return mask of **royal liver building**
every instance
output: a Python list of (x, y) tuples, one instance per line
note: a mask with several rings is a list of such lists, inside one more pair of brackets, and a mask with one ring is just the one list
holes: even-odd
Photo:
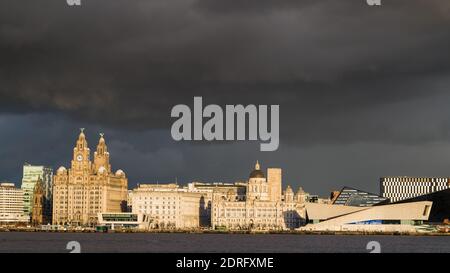
[(97, 224), (97, 214), (101, 212), (122, 212), (126, 207), (128, 181), (123, 171), (119, 170), (113, 173), (109, 161), (109, 155), (103, 134), (101, 134), (94, 157), (93, 163), (90, 158), (90, 150), (84, 133), (82, 128), (75, 146), (73, 150), (73, 157), (71, 163), (71, 168), (67, 170), (64, 166), (60, 167), (54, 177), (53, 196), (53, 224), (60, 224), (91, 226)]

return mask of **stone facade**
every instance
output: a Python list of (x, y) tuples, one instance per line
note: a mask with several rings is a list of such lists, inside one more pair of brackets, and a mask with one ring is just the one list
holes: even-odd
[(128, 181), (124, 172), (120, 169), (114, 173), (109, 162), (110, 157), (103, 134), (101, 134), (94, 157), (93, 163), (90, 159), (90, 150), (84, 133), (82, 129), (76, 142), (76, 145), (73, 150), (73, 157), (71, 163), (71, 168), (67, 170), (65, 167), (60, 167), (54, 177), (53, 198), (53, 224), (64, 224), (73, 225), (92, 226), (97, 223), (97, 214), (103, 212), (121, 212), (126, 210), (127, 194)]
[(49, 211), (49, 207), (45, 193), (43, 182), (41, 178), (39, 178), (35, 186), (33, 194), (32, 210), (31, 217), (31, 223), (36, 226), (39, 225), (47, 224), (51, 222), (51, 211)]
[(223, 199), (239, 201), (245, 200), (247, 183), (238, 182), (234, 183), (214, 183), (192, 182), (185, 187), (181, 187), (175, 183), (169, 184), (141, 184), (128, 195), (132, 205), (132, 212), (138, 214), (143, 214), (153, 219), (151, 228), (171, 228), (175, 229), (196, 228), (207, 228), (211, 227), (211, 211), (213, 199)]
[(131, 193), (132, 213), (148, 215), (152, 219), (150, 228), (175, 229), (180, 229), (199, 228), (201, 224), (201, 219), (202, 211), (206, 210), (203, 194), (198, 192), (191, 192), (184, 188), (180, 188), (175, 184), (167, 184), (163, 185), (151, 184), (142, 184)]
[(282, 170), (278, 168), (268, 168), (268, 180), (257, 161), (255, 168), (251, 173), (248, 182), (222, 183), (212, 183), (192, 182), (183, 188), (174, 183), (170, 184), (142, 184), (128, 194), (132, 204), (132, 212), (136, 214), (143, 214), (147, 217), (153, 218), (151, 228), (172, 228), (176, 229), (197, 228), (210, 228), (236, 230), (256, 229), (261, 230), (278, 230), (295, 229), (305, 224), (305, 205), (309, 196), (300, 188), (295, 194), (289, 185), (285, 191), (281, 193), (282, 175)]
[(234, 197), (230, 196), (223, 198), (214, 198), (212, 205), (212, 226), (216, 229), (223, 228), (233, 230), (244, 230), (248, 229), (269, 230), (276, 230), (295, 229), (305, 224), (305, 210), (306, 194), (300, 189), (295, 195), (289, 185), (283, 195), (281, 192), (282, 174), (282, 170), (277, 168), (268, 168), (268, 178), (266, 181), (265, 174), (260, 169), (259, 161), (257, 162), (254, 169), (251, 173), (248, 182), (246, 196), (245, 200), (238, 200)]

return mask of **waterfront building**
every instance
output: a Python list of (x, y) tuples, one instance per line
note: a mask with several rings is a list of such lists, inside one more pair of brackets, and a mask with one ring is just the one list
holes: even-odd
[(21, 188), (24, 193), (24, 210), (27, 215), (31, 216), (33, 203), (33, 193), (38, 179), (41, 179), (43, 183), (43, 188), (45, 197), (48, 202), (48, 204), (51, 208), (51, 203), (53, 192), (53, 169), (50, 167), (29, 164), (25, 163), (23, 167), (23, 175)]
[(247, 183), (239, 181), (239, 182), (230, 183), (218, 182), (209, 183), (197, 182), (188, 183), (187, 190), (193, 192), (202, 193), (202, 202), (201, 207), (203, 208), (200, 212), (200, 226), (205, 226), (211, 227), (212, 223), (211, 221), (212, 205), (213, 200), (223, 200), (225, 199), (239, 201), (245, 201), (246, 197), (247, 187)]
[(399, 176), (395, 177), (384, 177), (380, 178), (380, 194), (382, 197), (390, 199), (391, 202), (395, 202), (419, 196), (428, 194), (446, 189), (450, 189), (450, 182), (449, 178), (441, 177), (418, 177)]
[(404, 200), (398, 201), (392, 204), (399, 204), (416, 202), (425, 201), (429, 201), (433, 203), (429, 216), (428, 223), (433, 224), (442, 224), (442, 223), (450, 220), (450, 189), (445, 189), (447, 190), (443, 190), (427, 194)]
[(423, 201), (419, 202), (411, 202), (399, 204), (393, 204), (365, 207), (348, 206), (312, 203), (306, 203), (306, 211), (309, 224), (303, 227), (299, 230), (314, 231), (347, 231), (366, 232), (370, 231), (375, 232), (415, 232), (421, 229), (421, 225), (426, 221), (428, 221), (433, 203), (429, 201)]
[(30, 219), (28, 215), (24, 213), (24, 195), (23, 190), (15, 187), (14, 183), (9, 183), (5, 182), (0, 184), (0, 224), (24, 224), (28, 223)]
[(123, 213), (98, 213), (98, 227), (96, 228), (105, 227), (111, 230), (115, 230), (116, 228), (135, 229), (148, 230), (152, 222), (152, 218), (147, 215), (140, 213), (136, 214), (136, 213), (125, 212)]
[(126, 210), (127, 193), (128, 181), (125, 173), (120, 169), (113, 173), (110, 161), (110, 157), (104, 136), (100, 133), (100, 138), (95, 152), (93, 162), (90, 158), (90, 151), (83, 128), (79, 135), (73, 150), (73, 156), (71, 162), (71, 168), (60, 167), (54, 177), (53, 216), (53, 224), (57, 224), (61, 225), (65, 224), (79, 226), (94, 226), (97, 222), (98, 213), (119, 213)]
[(127, 193), (127, 207), (126, 212), (132, 212), (132, 196), (133, 192), (132, 190), (128, 190)]
[(176, 184), (140, 184), (133, 192), (131, 196), (132, 208), (132, 213), (145, 215), (151, 219), (149, 228), (176, 229), (182, 229), (199, 228), (201, 225), (201, 219), (202, 211), (206, 210), (205, 205), (205, 196), (200, 192), (189, 191), (188, 188), (181, 188)]
[(289, 185), (284, 192), (281, 191), (282, 177), (282, 170), (277, 168), (269, 168), (266, 175), (260, 168), (259, 162), (257, 162), (255, 168), (251, 173), (248, 181), (244, 182), (225, 183), (221, 182), (210, 183), (198, 182), (192, 182), (182, 188), (177, 183), (163, 184), (139, 184), (137, 188), (127, 194), (131, 202), (132, 214), (142, 214), (151, 219), (149, 228), (168, 228), (178, 229), (195, 228), (236, 229), (249, 229), (276, 230), (293, 229), (305, 224), (305, 209), (304, 205), (309, 199), (309, 194), (304, 192), (301, 186), (295, 193)]
[(363, 207), (372, 206), (377, 204), (389, 202), (388, 198), (381, 197), (375, 194), (352, 188), (348, 187), (344, 187), (332, 200), (332, 204), (339, 205), (352, 206)]
[(269, 168), (267, 171), (267, 179), (258, 162), (256, 162), (255, 168), (250, 174), (247, 186), (245, 200), (240, 200), (233, 195), (225, 196), (213, 199), (213, 206), (211, 219), (213, 228), (218, 229), (240, 230), (248, 229), (271, 230), (280, 230), (297, 228), (303, 224), (305, 219), (305, 203), (309, 196), (301, 189), (295, 194), (289, 185), (283, 193), (281, 192), (282, 176), (282, 170), (278, 168)]
[[(188, 228), (204, 228), (211, 227), (211, 217), (212, 199), (230, 198), (234, 200), (245, 200), (247, 187), (247, 183), (241, 182), (230, 183), (218, 182), (208, 183), (195, 181), (187, 184), (187, 186), (181, 187), (177, 183), (163, 184), (139, 184), (138, 187), (128, 194), (133, 213), (143, 213), (153, 218), (151, 228), (171, 228), (175, 229)], [(171, 202), (175, 202), (175, 206), (166, 206)]]

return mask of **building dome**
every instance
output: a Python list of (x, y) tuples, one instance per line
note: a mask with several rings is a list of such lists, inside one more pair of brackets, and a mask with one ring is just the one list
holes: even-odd
[(120, 169), (116, 171), (115, 175), (118, 176), (125, 176), (125, 174), (123, 170)]
[(103, 174), (106, 170), (104, 166), (102, 166), (98, 169), (98, 173), (100, 174)]
[(265, 177), (264, 173), (260, 170), (253, 170), (250, 174), (249, 178), (265, 178)]
[(64, 174), (68, 171), (67, 170), (64, 166), (62, 166), (58, 168), (57, 173), (58, 174)]
[(264, 173), (260, 170), (260, 166), (258, 160), (255, 165), (255, 169), (251, 172), (249, 178), (265, 178), (265, 177)]
[(305, 194), (305, 192), (302, 187), (299, 187), (298, 192), (297, 190), (297, 194)]

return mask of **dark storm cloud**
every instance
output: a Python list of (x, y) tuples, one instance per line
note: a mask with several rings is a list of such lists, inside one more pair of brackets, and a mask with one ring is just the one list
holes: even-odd
[[(193, 95), (203, 95), (205, 103), (260, 103), (281, 105), (281, 139), (297, 145), (367, 141), (398, 142), (419, 142), (443, 139), (447, 134), (414, 134), (411, 127), (398, 130), (398, 124), (403, 123), (410, 109), (402, 108), (406, 102), (437, 97), (448, 90), (450, 61), (450, 5), (448, 1), (385, 1), (382, 7), (370, 8), (363, 0), (333, 1), (234, 1), (175, 0), (171, 1), (123, 1), (85, 0), (80, 8), (67, 7), (64, 1), (42, 1), (26, 2), (7, 0), (0, 3), (0, 107), (3, 112), (41, 112), (64, 113), (77, 120), (106, 124), (112, 128), (147, 129), (170, 128), (169, 112), (172, 106), (181, 103), (192, 104)], [(429, 118), (441, 126), (448, 126), (440, 117), (449, 113), (445, 108)], [(388, 120), (381, 110), (387, 105), (399, 105)]]

